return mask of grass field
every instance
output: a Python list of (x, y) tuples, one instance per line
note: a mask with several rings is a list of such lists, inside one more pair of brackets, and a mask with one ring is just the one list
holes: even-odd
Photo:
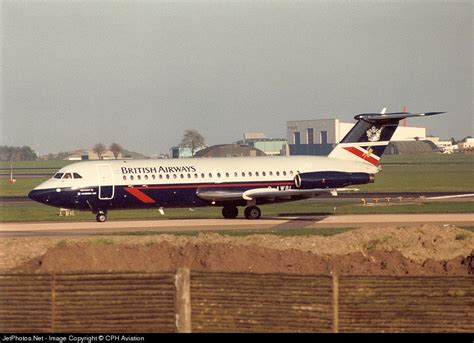
[(31, 168), (31, 169), (38, 168), (47, 168), (55, 170), (59, 169), (69, 164), (74, 163), (78, 161), (58, 160), (48, 160), (44, 161), (20, 161), (10, 162), (0, 161), (0, 170), (8, 169), (8, 172), (10, 172), (10, 166), (12, 165), (14, 171), (18, 169)]
[(381, 159), (381, 164), (471, 164), (471, 166), (474, 162), (474, 154), (465, 154), (461, 153), (457, 154), (426, 153), (420, 153), (418, 154), (390, 155), (383, 155)]
[(48, 178), (19, 178), (15, 183), (11, 184), (8, 178), (0, 178), (0, 196), (26, 196), (34, 188), (47, 179)]
[[(363, 206), (357, 203), (329, 203), (310, 201), (300, 201), (295, 202), (261, 206), (263, 217), (299, 215), (353, 214), (390, 213), (474, 213), (474, 202), (441, 202), (413, 204), (393, 205)], [(59, 217), (59, 209), (36, 203), (28, 203), (24, 204), (0, 204), (0, 222), (39, 221), (70, 221), (95, 220), (95, 216), (90, 212), (75, 211), (75, 216), (67, 217)], [(192, 211), (188, 209), (165, 209), (165, 215), (161, 216), (157, 210), (124, 210), (110, 211), (108, 215), (110, 220), (125, 219), (188, 219), (211, 218), (222, 218), (220, 207), (209, 207), (207, 208), (197, 208)], [(241, 218), (244, 209), (239, 208)]]

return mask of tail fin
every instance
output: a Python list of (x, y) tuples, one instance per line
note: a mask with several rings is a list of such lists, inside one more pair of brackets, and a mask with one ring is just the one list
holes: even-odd
[(410, 117), (429, 116), (444, 113), (446, 112), (411, 113), (405, 112), (385, 113), (386, 109), (384, 108), (381, 113), (374, 113), (360, 114), (353, 117), (358, 121), (335, 148), (330, 152), (329, 157), (364, 162), (377, 166), (381, 157), (390, 141), (398, 125), (400, 120)]

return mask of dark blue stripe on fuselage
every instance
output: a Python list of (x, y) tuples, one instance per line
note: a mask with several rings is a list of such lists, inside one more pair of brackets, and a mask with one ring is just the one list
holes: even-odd
[[(250, 189), (272, 187), (288, 187), (294, 183), (290, 180), (285, 181), (271, 181), (220, 183), (186, 184), (181, 184), (165, 185), (161, 184), (147, 185), (133, 185), (133, 188), (138, 189), (147, 196), (153, 199), (157, 203), (148, 203), (144, 202), (126, 190), (129, 186), (120, 185), (114, 187), (113, 199), (99, 199), (99, 194), (103, 197), (110, 197), (112, 194), (112, 186), (101, 186), (100, 192), (98, 186), (90, 187), (82, 187), (79, 189), (63, 188), (58, 193), (56, 189), (38, 190), (34, 190), (30, 192), (29, 197), (34, 200), (52, 206), (83, 210), (112, 209), (132, 209), (166, 207), (202, 207), (211, 205), (210, 201), (201, 199), (196, 195), (197, 191), (209, 191), (213, 190), (226, 191), (242, 192)], [(243, 200), (232, 202), (237, 206), (245, 206), (247, 201)], [(262, 204), (270, 202), (263, 199), (259, 199), (256, 204)], [(215, 205), (222, 205), (223, 202), (216, 201)], [(301, 197), (295, 197), (295, 201)]]

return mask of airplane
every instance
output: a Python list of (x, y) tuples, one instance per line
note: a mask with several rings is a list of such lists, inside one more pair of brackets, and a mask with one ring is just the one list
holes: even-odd
[(357, 122), (342, 140), (327, 156), (236, 157), (227, 157), (206, 159), (194, 158), (182, 159), (86, 161), (67, 165), (27, 194), (30, 199), (50, 206), (88, 211), (95, 213), (97, 222), (106, 222), (108, 210), (151, 208), (158, 209), (163, 214), (163, 208), (221, 206), (223, 218), (233, 219), (239, 215), (238, 206), (245, 206), (244, 214), (247, 219), (257, 219), (261, 217), (261, 210), (257, 205), (270, 203), (294, 201), (326, 194), (336, 196), (342, 192), (349, 192), (357, 190), (343, 187), (374, 182), (375, 175), (380, 171), (378, 164), (400, 121), (406, 118), (437, 115), (444, 112), (413, 113), (405, 112), (386, 113), (385, 107), (381, 113), (368, 113), (355, 115)]

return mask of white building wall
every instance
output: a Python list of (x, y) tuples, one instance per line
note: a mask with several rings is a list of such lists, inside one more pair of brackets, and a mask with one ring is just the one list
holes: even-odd
[(399, 126), (395, 132), (393, 137), (392, 140), (396, 141), (413, 140), (417, 139), (424, 140), (426, 137), (426, 128), (418, 127), (407, 127)]
[[(319, 120), (287, 121), (287, 136), (288, 144), (295, 144), (294, 136), (294, 132), (300, 132), (300, 144), (308, 144), (308, 136), (307, 132), (308, 128), (313, 128), (314, 144), (321, 144), (321, 131), (326, 131), (328, 140), (327, 143), (330, 144), (339, 143), (352, 128), (356, 123), (341, 122), (339, 119), (323, 119)], [(422, 139), (426, 139), (426, 128), (420, 127), (408, 127), (398, 126), (398, 127), (393, 136), (392, 140), (396, 141), (413, 140), (417, 138)]]
[(314, 120), (292, 121), (287, 121), (287, 138), (288, 144), (295, 144), (294, 136), (294, 132), (300, 132), (300, 144), (308, 144), (308, 129), (313, 127), (314, 144), (321, 144), (321, 131), (327, 131), (327, 143), (331, 144), (335, 143), (336, 137), (336, 123), (337, 119), (323, 119), (319, 120)]

